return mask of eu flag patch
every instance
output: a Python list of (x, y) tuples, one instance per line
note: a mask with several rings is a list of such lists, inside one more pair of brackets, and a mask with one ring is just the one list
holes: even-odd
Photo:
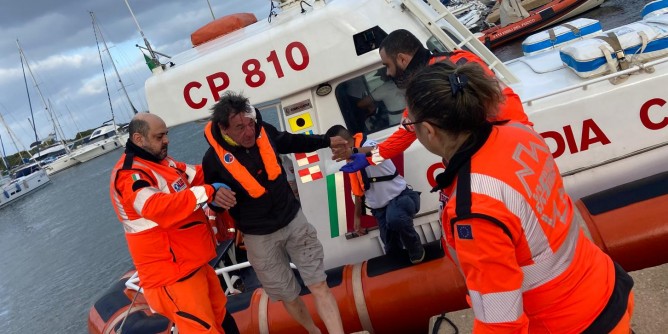
[(459, 240), (460, 239), (464, 239), (471, 240), (473, 239), (472, 230), (471, 226), (469, 225), (456, 225)]

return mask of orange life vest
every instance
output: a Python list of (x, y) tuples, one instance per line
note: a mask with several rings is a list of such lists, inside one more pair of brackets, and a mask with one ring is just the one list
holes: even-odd
[[(124, 153), (113, 168), (110, 183), (110, 193), (113, 207), (124, 228), (130, 254), (139, 275), (141, 287), (151, 288), (169, 285), (189, 275), (212, 259), (215, 255), (212, 232), (200, 204), (209, 201), (215, 192), (211, 186), (203, 184), (203, 174), (200, 166), (192, 166), (167, 158), (158, 163), (134, 157), (130, 166)], [(137, 189), (132, 186), (139, 180), (143, 180), (147, 186)]]
[[(365, 188), (365, 183), (361, 171), (353, 173), (349, 173), (348, 176), (350, 180), (351, 186), (351, 190), (353, 194), (358, 197), (364, 196)], [(353, 136), (354, 142), (354, 147), (360, 148), (362, 144), (363, 146), (363, 141), (365, 136), (361, 133), (358, 133)]]
[[(442, 218), (448, 253), (463, 271), (476, 317), (475, 330), (480, 333), (491, 333), (511, 325), (524, 326), (528, 323), (530, 333), (581, 333), (601, 313), (612, 293), (615, 283), (615, 272), (612, 260), (585, 237), (576, 218), (573, 204), (564, 189), (561, 177), (548, 147), (539, 135), (523, 125), (510, 123), (502, 126), (494, 126), (488, 139), (464, 166), (460, 168), (452, 185)], [(500, 323), (505, 327), (494, 327)]]
[[(258, 198), (264, 194), (266, 190), (248, 171), (241, 163), (239, 163), (232, 153), (224, 149), (216, 140), (213, 135), (213, 125), (210, 121), (205, 128), (205, 136), (211, 146), (215, 151), (223, 167), (229, 171), (232, 175), (248, 193), (252, 198)], [(274, 181), (281, 173), (281, 168), (277, 160), (276, 154), (273, 149), (264, 128), (260, 126), (260, 135), (255, 139), (269, 180)]]

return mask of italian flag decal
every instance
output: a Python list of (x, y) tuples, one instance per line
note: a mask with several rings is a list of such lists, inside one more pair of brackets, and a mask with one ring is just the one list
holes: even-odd
[[(330, 221), (330, 234), (331, 238), (342, 236), (354, 229), (354, 197), (351, 191), (351, 186), (349, 177), (346, 173), (340, 172), (326, 176), (328, 205), (328, 209)], [(367, 228), (376, 227), (377, 223), (375, 219), (371, 214), (370, 209), (366, 209), (366, 213), (361, 216), (361, 228)], [(403, 154), (392, 160), (401, 175), (404, 174)]]
[(326, 177), (328, 199), (328, 206), (330, 221), (330, 232), (331, 238), (334, 238), (343, 235), (347, 232), (347, 227), (345, 213), (345, 192), (344, 179), (348, 177), (342, 172), (337, 172)]

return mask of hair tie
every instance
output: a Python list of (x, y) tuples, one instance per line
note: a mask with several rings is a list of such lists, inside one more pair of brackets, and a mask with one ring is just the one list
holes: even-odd
[(459, 92), (463, 92), (465, 86), (468, 81), (468, 78), (463, 74), (453, 73), (448, 76), (451, 85), (451, 89), (452, 95), (453, 97), (457, 95)]

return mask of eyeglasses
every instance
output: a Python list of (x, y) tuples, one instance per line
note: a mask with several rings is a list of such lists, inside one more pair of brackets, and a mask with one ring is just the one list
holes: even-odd
[(404, 128), (406, 130), (410, 132), (415, 132), (415, 126), (413, 125), (424, 122), (427, 120), (422, 120), (411, 122), (410, 121), (408, 118), (405, 118), (401, 123), (401, 124)]

